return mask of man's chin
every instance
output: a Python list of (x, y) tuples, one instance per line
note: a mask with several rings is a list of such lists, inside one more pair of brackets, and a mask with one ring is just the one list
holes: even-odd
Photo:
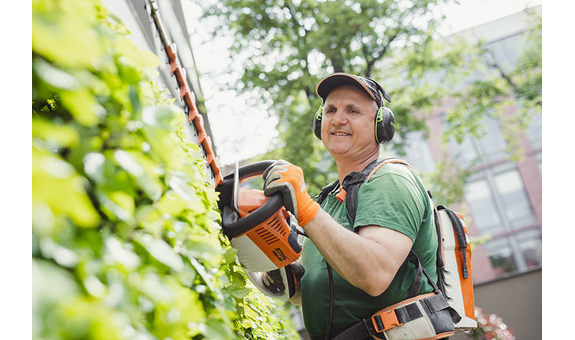
[(332, 155), (345, 155), (349, 150), (349, 148), (345, 146), (341, 145), (329, 145), (328, 144), (327, 149)]

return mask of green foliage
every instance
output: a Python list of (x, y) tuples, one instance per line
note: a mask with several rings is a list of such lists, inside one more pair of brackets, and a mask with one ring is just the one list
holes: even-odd
[[(405, 74), (398, 75), (403, 80), (399, 84), (390, 73), (398, 73), (393, 67), (382, 70), (376, 68), (376, 63), (390, 60), (404, 48), (413, 48), (421, 52), (419, 59), (411, 58), (411, 68), (399, 68), (410, 72), (412, 78), (420, 77), (421, 69), (431, 62), (425, 54), (433, 55), (434, 51), (426, 46), (433, 42), (434, 28), (440, 18), (430, 12), (439, 4), (451, 0), (414, 0), (401, 2), (385, 0), (331, 1), (303, 0), (299, 1), (283, 0), (258, 0), (248, 3), (244, 1), (224, 0), (206, 8), (206, 16), (216, 16), (224, 24), (216, 28), (217, 32), (224, 32), (226, 26), (234, 37), (233, 56), (248, 56), (243, 66), (244, 71), (239, 84), (229, 84), (236, 89), (242, 89), (266, 100), (279, 119), (279, 128), (281, 143), (273, 154), (275, 158), (283, 158), (303, 168), (309, 192), (318, 192), (326, 182), (326, 169), (333, 169), (333, 164), (325, 160), (325, 150), (320, 142), (316, 140), (311, 131), (311, 120), (321, 103), (315, 92), (315, 87), (319, 80), (331, 72), (347, 72), (375, 78), (388, 90), (394, 87), (403, 87)], [(439, 98), (443, 93), (435, 89), (416, 87), (407, 92), (393, 90), (392, 95), (393, 102), (392, 109), (396, 116), (398, 133), (404, 135), (408, 131), (425, 129), (423, 119), (412, 114), (416, 110), (430, 110), (433, 101), (430, 97)], [(436, 60), (448, 60), (439, 56)]]
[(292, 338), (295, 333), (286, 307), (254, 290), (239, 267), (234, 251), (218, 231), (219, 214), (216, 208), (217, 193), (205, 178), (202, 153), (197, 145), (187, 142), (183, 133), (184, 113), (172, 103), (167, 91), (151, 81), (160, 60), (150, 52), (138, 50), (129, 39), (127, 29), (117, 20), (109, 15), (98, 0), (34, 0), (33, 5), (32, 71), (33, 75), (32, 111), (32, 147), (33, 339), (255, 339)]

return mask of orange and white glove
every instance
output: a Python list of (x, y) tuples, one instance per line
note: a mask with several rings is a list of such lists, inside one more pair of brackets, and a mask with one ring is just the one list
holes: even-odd
[(297, 220), (300, 226), (304, 226), (312, 220), (316, 215), (320, 207), (310, 196), (306, 190), (304, 178), (302, 169), (284, 160), (278, 160), (266, 169), (262, 176), (264, 180), (264, 194), (268, 197), (277, 192), (281, 192), (283, 196), (284, 204), (287, 210), (293, 213)]

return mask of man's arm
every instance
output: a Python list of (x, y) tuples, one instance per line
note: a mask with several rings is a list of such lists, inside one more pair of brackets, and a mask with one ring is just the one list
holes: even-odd
[(409, 237), (397, 231), (379, 226), (367, 226), (361, 227), (358, 234), (346, 229), (340, 225), (315, 202), (311, 198), (305, 189), (305, 184), (302, 169), (281, 159), (264, 171), (264, 192), (268, 197), (277, 192), (282, 192), (284, 204), (297, 218), (298, 222), (325, 259), (337, 273), (353, 285), (373, 296), (378, 296), (386, 290), (411, 249), (412, 242)]
[(324, 211), (320, 209), (317, 214), (308, 224), (303, 227), (306, 233), (325, 259), (336, 272), (346, 280), (356, 287), (373, 296), (378, 296), (388, 288), (398, 270), (407, 257), (412, 245), (412, 240), (407, 236), (397, 231), (379, 226), (362, 226), (357, 234), (341, 226)]

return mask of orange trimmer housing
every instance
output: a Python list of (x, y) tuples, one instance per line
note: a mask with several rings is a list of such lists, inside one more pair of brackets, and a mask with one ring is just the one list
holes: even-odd
[[(294, 249), (289, 240), (291, 230), (289, 222), (290, 214), (283, 206), (262, 223), (249, 230), (245, 235), (251, 239), (276, 266), (277, 268), (281, 268), (290, 263), (298, 259), (301, 254), (301, 247), (298, 249)], [(240, 189), (238, 206), (240, 214), (242, 218), (252, 213), (269, 200), (262, 191), (246, 189)]]
[(285, 267), (298, 259), (302, 251), (301, 237), (297, 232), (297, 222), (286, 209), (283, 205), (283, 199), (280, 193), (275, 194), (267, 198), (261, 190), (248, 189), (238, 187), (242, 182), (248, 179), (262, 174), (273, 161), (262, 161), (237, 169), (235, 173), (224, 177), (224, 183), (217, 188), (221, 195), (219, 205), (222, 212), (222, 231), (230, 240), (232, 246), (238, 250), (237, 255), (241, 263), (251, 272), (269, 271)]

